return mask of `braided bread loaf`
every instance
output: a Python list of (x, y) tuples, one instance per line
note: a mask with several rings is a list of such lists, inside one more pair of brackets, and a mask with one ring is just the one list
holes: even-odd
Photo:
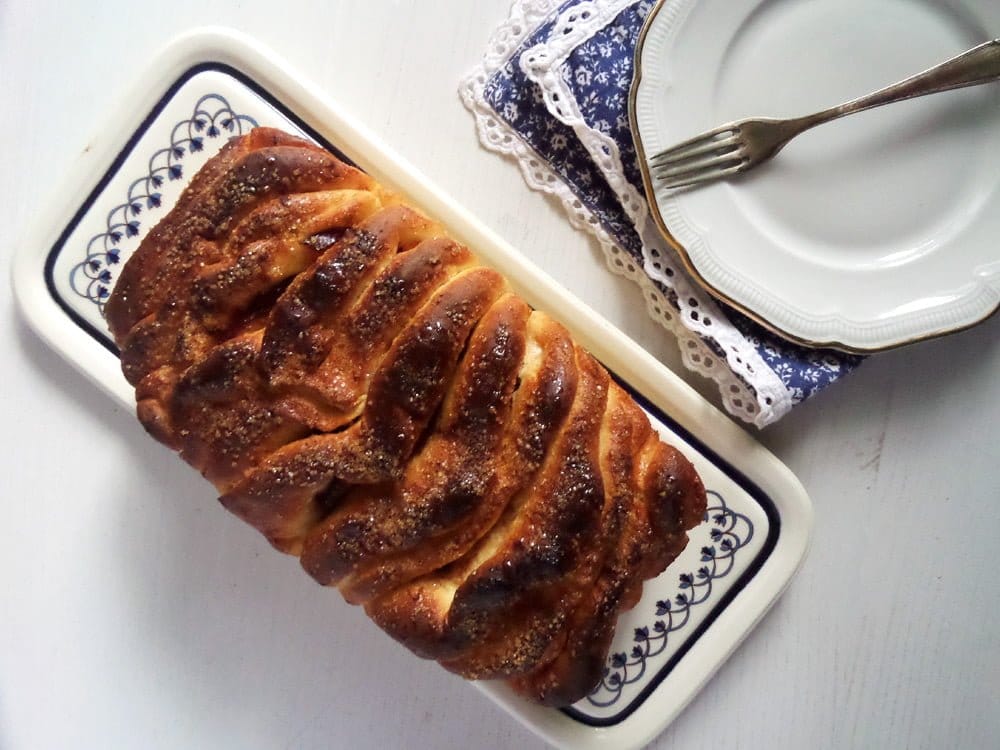
[(223, 505), (262, 532), (277, 549), (295, 555), (318, 582), (333, 586), (411, 650), (469, 678), (506, 678), (522, 694), (549, 705), (566, 705), (584, 697), (600, 678), (618, 613), (638, 601), (643, 580), (656, 575), (680, 552), (705, 510), (705, 490), (689, 462), (655, 435), (644, 413), (562, 326), (511, 293), (502, 275), (477, 263), (470, 251), (365, 174), (306, 141), (266, 128), (233, 140), (197, 174), (170, 214), (154, 228), (125, 267), (105, 310), (127, 377), (136, 389), (138, 417), (153, 436), (174, 449), (218, 487)]

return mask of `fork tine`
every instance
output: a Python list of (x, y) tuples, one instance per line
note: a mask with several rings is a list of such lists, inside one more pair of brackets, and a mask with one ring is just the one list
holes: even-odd
[(731, 127), (727, 128), (724, 127), (708, 133), (700, 135), (657, 154), (650, 159), (650, 165), (656, 167), (731, 146), (739, 146), (738, 131)]
[(726, 167), (695, 170), (688, 170), (667, 175), (659, 173), (654, 174), (654, 178), (664, 189), (673, 189), (725, 178), (745, 170), (750, 164), (749, 160), (741, 159), (721, 163), (730, 165)]
[(706, 154), (712, 154), (716, 156), (722, 156), (738, 150), (741, 144), (735, 135), (723, 140), (708, 142), (688, 149), (681, 153), (677, 153), (673, 150), (658, 155), (657, 161), (649, 163), (653, 168), (660, 168), (676, 165)]
[(723, 168), (733, 163), (738, 163), (745, 158), (738, 148), (719, 155), (714, 154), (704, 155), (688, 160), (682, 160), (655, 167), (656, 175), (663, 179), (670, 179), (679, 175), (704, 171), (717, 167)]

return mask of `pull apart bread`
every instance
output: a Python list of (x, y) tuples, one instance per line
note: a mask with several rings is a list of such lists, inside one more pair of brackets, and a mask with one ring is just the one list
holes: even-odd
[(553, 706), (571, 705), (599, 682), (619, 613), (637, 602), (643, 581), (660, 573), (680, 553), (705, 511), (705, 491), (693, 467), (678, 451), (660, 441), (642, 410), (562, 326), (513, 294), (502, 274), (480, 264), (470, 250), (364, 173), (305, 140), (260, 127), (228, 144), (197, 173), (175, 207), (149, 234), (125, 267), (105, 310), (127, 378), (135, 386), (138, 418), (155, 438), (177, 451), (219, 489), (222, 505), (263, 533), (275, 548), (295, 556), (320, 584), (337, 587), (348, 602), (362, 604), (379, 626), (416, 653), (470, 679), (504, 678), (525, 697)]

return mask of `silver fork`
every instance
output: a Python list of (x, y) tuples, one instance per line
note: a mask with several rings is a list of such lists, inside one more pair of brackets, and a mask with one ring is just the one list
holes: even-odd
[(726, 178), (749, 170), (773, 157), (794, 137), (813, 127), (847, 115), (891, 103), (921, 96), (989, 82), (1000, 78), (1000, 39), (995, 39), (971, 49), (930, 69), (858, 99), (810, 115), (790, 119), (752, 118), (728, 123), (656, 154), (649, 161), (651, 175), (659, 186), (670, 189)]

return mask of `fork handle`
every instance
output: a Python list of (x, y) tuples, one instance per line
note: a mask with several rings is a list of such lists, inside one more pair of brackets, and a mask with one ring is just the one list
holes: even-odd
[(797, 133), (820, 124), (854, 113), (891, 103), (931, 94), (989, 82), (1000, 78), (1000, 39), (994, 39), (971, 49), (932, 68), (872, 93), (820, 112), (797, 119)]

